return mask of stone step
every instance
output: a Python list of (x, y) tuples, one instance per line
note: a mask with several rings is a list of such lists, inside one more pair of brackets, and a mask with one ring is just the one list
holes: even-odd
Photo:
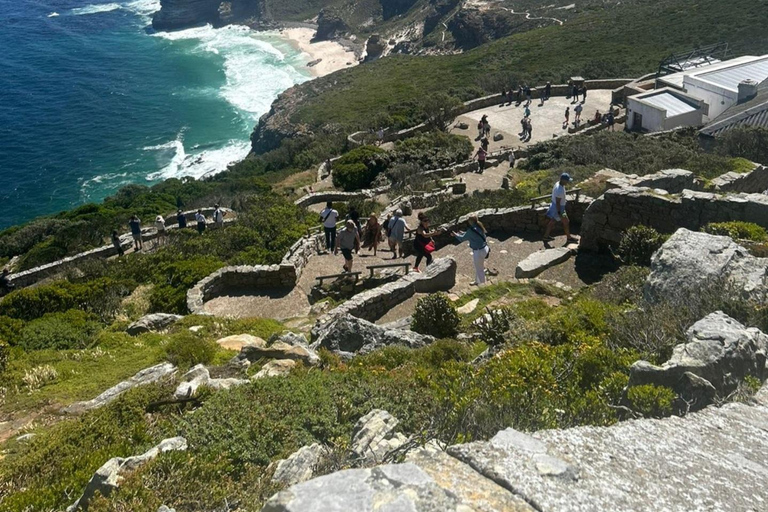
[(574, 251), (572, 247), (560, 247), (558, 248), (546, 249), (538, 251), (530, 255), (519, 263), (516, 268), (515, 277), (519, 279), (526, 278), (532, 278), (537, 276), (546, 270), (562, 263), (566, 261), (570, 258)]

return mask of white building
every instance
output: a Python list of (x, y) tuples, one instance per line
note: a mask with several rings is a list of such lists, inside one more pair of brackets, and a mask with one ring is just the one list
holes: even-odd
[[(709, 123), (733, 106), (742, 103), (756, 94), (757, 86), (768, 78), (768, 55), (762, 56), (745, 56), (721, 62), (696, 67), (658, 78), (657, 85), (660, 89), (628, 98), (628, 117), (627, 124), (630, 129), (650, 131), (666, 130), (682, 126), (698, 126)], [(696, 103), (701, 105), (695, 112), (691, 110)]]

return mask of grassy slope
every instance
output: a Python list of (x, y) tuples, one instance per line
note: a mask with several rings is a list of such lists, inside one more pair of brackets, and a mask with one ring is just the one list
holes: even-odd
[(768, 52), (768, 1), (734, 0), (726, 4), (716, 0), (661, 0), (620, 6), (610, 9), (593, 9), (563, 26), (552, 26), (512, 36), (459, 55), (434, 57), (395, 56), (334, 74), (311, 88), (316, 91), (294, 115), (293, 121), (319, 125), (335, 121), (359, 126), (371, 116), (394, 105), (416, 100), (436, 91), (445, 91), (461, 96), (476, 94), (481, 89), (494, 92), (504, 83), (526, 80), (537, 83), (547, 80), (561, 82), (576, 73), (591, 78), (604, 78), (612, 76), (635, 76), (654, 71), (660, 60), (671, 52), (722, 41), (729, 41), (735, 54)]

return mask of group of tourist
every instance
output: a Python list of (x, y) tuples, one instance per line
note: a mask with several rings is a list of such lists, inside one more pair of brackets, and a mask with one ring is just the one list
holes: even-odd
[[(134, 244), (134, 250), (138, 252), (144, 249), (142, 229), (142, 223), (137, 215), (132, 215), (128, 223)], [(166, 220), (161, 215), (157, 215), (154, 222), (154, 226), (157, 233), (155, 246), (163, 245), (167, 240)], [(224, 222), (227, 212), (221, 208), (219, 204), (216, 204), (213, 214), (214, 227), (219, 228), (223, 228)], [(202, 209), (198, 209), (194, 216), (198, 233), (201, 234), (206, 230), (208, 221), (203, 213)], [(117, 252), (121, 258), (124, 254), (124, 250), (119, 236), (117, 230), (113, 230), (111, 236), (111, 241)], [(187, 228), (187, 218), (185, 213), (180, 209), (176, 213), (177, 224), (179, 229)]]

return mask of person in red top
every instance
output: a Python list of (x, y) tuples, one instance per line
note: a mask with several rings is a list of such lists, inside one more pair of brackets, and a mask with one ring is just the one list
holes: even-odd
[(481, 146), (478, 150), (474, 157), (478, 162), (479, 165), (477, 173), (483, 173), (486, 163), (487, 151)]

